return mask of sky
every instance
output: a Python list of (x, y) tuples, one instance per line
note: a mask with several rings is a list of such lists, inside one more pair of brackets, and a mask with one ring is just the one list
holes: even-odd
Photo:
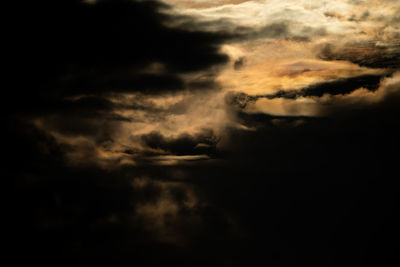
[(116, 0), (37, 0), (15, 5), (10, 38), (13, 43), (12, 83), (3, 91), (6, 166), (3, 179), (11, 182), (7, 215), (11, 237), (7, 242), (15, 265), (36, 264), (43, 266), (364, 266), (398, 266), (397, 247), (390, 245), (399, 238), (397, 212), (400, 119), (400, 2), (395, 0)]

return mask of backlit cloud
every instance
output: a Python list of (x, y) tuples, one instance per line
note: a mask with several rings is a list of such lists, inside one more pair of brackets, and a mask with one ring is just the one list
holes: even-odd
[(15, 51), (7, 51), (14, 57), (12, 84), (3, 87), (4, 125), (3, 153), (6, 158), (4, 180), (11, 183), (11, 195), (8, 199), (11, 239), (6, 241), (13, 252), (13, 265), (68, 266), (144, 266), (194, 266), (278, 266), (390, 266), (398, 258), (396, 249), (392, 245), (398, 227), (396, 199), (400, 126), (400, 1), (394, 0), (56, 0), (18, 2), (9, 26)]

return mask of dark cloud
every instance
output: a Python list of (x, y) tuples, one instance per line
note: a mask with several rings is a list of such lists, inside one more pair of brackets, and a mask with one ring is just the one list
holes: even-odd
[(276, 99), (274, 98), (295, 99), (302, 97), (321, 97), (324, 95), (346, 95), (358, 89), (363, 88), (373, 92), (379, 88), (380, 83), (384, 77), (388, 77), (388, 75), (363, 75), (354, 77), (339, 79), (333, 81), (314, 84), (298, 90), (283, 90), (273, 94), (263, 95), (248, 95), (244, 93), (234, 93), (232, 92), (226, 96), (226, 101), (228, 105), (237, 109), (241, 110), (247, 107), (249, 103), (253, 103), (261, 98)]
[(157, 132), (153, 132), (149, 134), (142, 136), (142, 140), (147, 147), (154, 149), (160, 149), (168, 153), (176, 155), (214, 155), (217, 153), (216, 146), (218, 139), (211, 130), (205, 130), (200, 133), (193, 136), (188, 134), (182, 134), (174, 138), (166, 138), (161, 134)]
[(391, 46), (387, 47), (368, 44), (347, 44), (345, 47), (328, 44), (323, 46), (319, 55), (320, 58), (326, 60), (344, 60), (352, 62), (361, 66), (372, 68), (387, 68), (396, 69), (400, 68), (400, 52), (397, 46)]
[(305, 97), (316, 96), (320, 97), (325, 94), (334, 95), (343, 95), (348, 94), (358, 89), (363, 88), (367, 89), (371, 91), (376, 91), (380, 85), (380, 81), (386, 76), (378, 75), (364, 75), (353, 77), (340, 79), (330, 82), (318, 83), (302, 89), (298, 90), (294, 90), (280, 91), (275, 94), (264, 96), (271, 99), (276, 98), (282, 98), (295, 99), (299, 97)]
[(231, 92), (226, 95), (225, 100), (226, 102), (231, 108), (241, 110), (245, 108), (250, 102), (253, 102), (257, 100), (258, 98), (258, 96), (252, 96), (245, 93), (241, 93)]
[[(174, 17), (161, 14), (160, 11), (169, 7), (156, 1), (100, 0), (93, 4), (86, 4), (79, 0), (51, 1), (42, 0), (27, 3), (14, 19), (20, 20), (18, 31), (18, 76), (23, 76), (23, 79), (14, 79), (13, 89), (6, 93), (14, 105), (10, 105), (13, 110), (31, 112), (44, 106), (49, 107), (54, 101), (62, 99), (67, 96), (87, 94), (96, 95), (114, 92), (140, 92), (153, 94), (180, 90), (188, 88), (179, 74), (200, 71), (227, 62), (227, 56), (219, 52), (219, 47), (229, 36), (222, 34), (176, 29), (164, 25)], [(151, 74), (151, 64), (161, 64), (163, 68)]]

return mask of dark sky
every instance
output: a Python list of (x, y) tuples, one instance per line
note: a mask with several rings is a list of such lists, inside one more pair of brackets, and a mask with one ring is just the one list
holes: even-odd
[(38, 0), (16, 6), (11, 30), (15, 45), (12, 84), (4, 88), (5, 172), (3, 179), (11, 181), (11, 194), (6, 194), (7, 247), (14, 266), (204, 266), (398, 266), (398, 185), (400, 119), (400, 5), (398, 1), (352, 1), (348, 0), (320, 1), (175, 1), (103, 0), (91, 1), (69, 0)]

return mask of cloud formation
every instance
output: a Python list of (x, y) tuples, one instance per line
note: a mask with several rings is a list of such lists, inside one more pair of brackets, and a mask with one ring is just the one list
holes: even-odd
[(16, 265), (38, 264), (45, 266), (256, 266), (260, 263), (273, 266), (389, 266), (398, 256), (392, 244), (398, 230), (395, 174), (398, 170), (400, 95), (399, 50), (399, 1), (337, 0), (331, 1), (293, 0), (196, 0), (190, 1), (88, 0), (42, 0), (21, 5), (15, 17), (19, 22), (15, 31), (16, 52), (14, 84), (2, 94), (6, 103), (4, 153), (7, 157), (5, 181), (11, 180), (10, 212), (5, 215), (11, 219), (10, 233), (14, 237), (9, 241)]

